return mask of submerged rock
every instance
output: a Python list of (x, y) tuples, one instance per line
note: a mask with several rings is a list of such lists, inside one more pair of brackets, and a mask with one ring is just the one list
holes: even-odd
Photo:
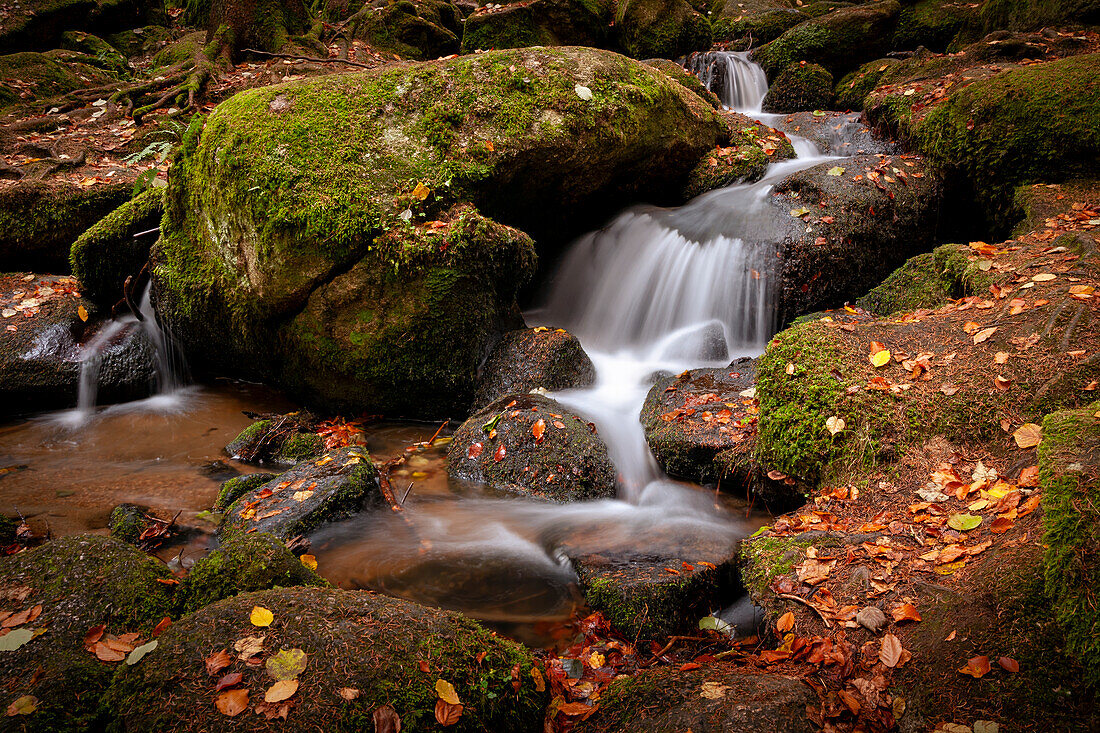
[(603, 441), (597, 436), (595, 426), (549, 398), (529, 393), (504, 396), (470, 417), (454, 434), (448, 454), (448, 469), (451, 475), (464, 480), (482, 483), (496, 489), (561, 501), (613, 497), (616, 492), (616, 472)]
[(473, 410), (480, 410), (496, 400), (510, 394), (522, 394), (538, 388), (554, 391), (587, 387), (595, 382), (595, 367), (577, 339), (563, 329), (551, 329), (543, 327), (506, 333), (490, 354), (479, 376), (473, 404)]
[(579, 733), (654, 733), (668, 731), (707, 731), (713, 733), (809, 733), (815, 729), (805, 715), (806, 707), (819, 703), (815, 691), (801, 679), (746, 670), (734, 664), (712, 663), (684, 673), (672, 665), (645, 670), (634, 676), (614, 681), (600, 698), (600, 711), (574, 729)]
[(377, 473), (366, 450), (355, 448), (342, 448), (327, 453), (319, 459), (306, 461), (242, 495), (229, 507), (218, 531), (221, 536), (227, 537), (239, 532), (268, 532), (284, 540), (306, 533), (323, 523), (349, 516), (363, 509), (381, 505), (383, 498), (378, 485)]
[(564, 238), (628, 196), (674, 191), (699, 157), (727, 134), (715, 110), (655, 69), (609, 52), (579, 48), (538, 48), (495, 52), (243, 91), (193, 126), (181, 148), (168, 189), (163, 233), (152, 254), (158, 310), (196, 364), (235, 374), (263, 375), (305, 398), (329, 406), (422, 416), (461, 412), (470, 402), (477, 368), (502, 333), (518, 326), (514, 295), (534, 271), (534, 244), (522, 233), (486, 217)]
[(0, 188), (0, 260), (5, 271), (25, 270), (63, 274), (69, 270), (69, 249), (83, 232), (128, 200), (133, 192), (130, 183), (99, 184), (90, 188), (82, 188), (74, 184), (26, 180)]
[[(540, 726), (548, 694), (537, 692), (532, 670), (536, 662), (521, 645), (501, 638), (462, 616), (371, 593), (313, 588), (293, 588), (245, 594), (219, 602), (176, 622), (160, 636), (158, 647), (139, 664), (121, 669), (104, 701), (120, 728), (130, 731), (204, 731), (223, 728), (228, 718), (215, 707), (213, 683), (203, 660), (212, 654), (227, 649), (232, 662), (221, 674), (241, 673), (250, 708), (258, 706), (272, 715), (242, 715), (250, 731), (373, 730), (373, 716), (378, 707), (389, 704), (407, 729), (435, 729), (439, 679), (452, 685), (463, 707), (457, 729), (525, 733)], [(261, 702), (274, 681), (264, 667), (281, 650), (300, 649), (305, 655), (305, 669), (297, 674), (298, 688), (286, 706), (286, 720), (279, 715), (280, 705)], [(274, 622), (263, 629), (249, 626), (250, 614), (255, 605), (272, 611)], [(239, 641), (254, 636), (251, 653), (238, 654)], [(266, 664), (247, 664), (248, 657)]]
[[(100, 333), (113, 325), (100, 317), (88, 315), (96, 306), (74, 294), (75, 284), (72, 279), (15, 275), (1, 275), (0, 283), (0, 324), (5, 327), (0, 337), (0, 412), (9, 414), (72, 406), (76, 405), (81, 373), (82, 350)], [(97, 401), (101, 403), (137, 399), (148, 395), (156, 379), (156, 349), (138, 323), (129, 323), (110, 338), (99, 353)], [(81, 318), (81, 308), (88, 319)]]
[(243, 593), (300, 586), (328, 587), (329, 583), (308, 567), (287, 549), (282, 540), (268, 533), (263, 532), (252, 534), (234, 534), (227, 538), (220, 546), (195, 563), (177, 591), (177, 604), (181, 613), (190, 613), (223, 599)]
[(105, 633), (118, 636), (134, 632), (147, 641), (153, 627), (173, 611), (172, 585), (160, 582), (172, 579), (163, 563), (117, 540), (104, 536), (76, 535), (57, 539), (15, 556), (0, 558), (0, 612), (29, 612), (30, 620), (14, 626), (10, 634), (42, 631), (15, 651), (2, 651), (5, 684), (4, 706), (24, 695), (33, 695), (38, 701), (32, 720), (34, 730), (86, 730), (94, 727), (99, 701), (119, 663), (99, 660), (94, 650), (85, 650), (85, 637), (94, 626), (105, 625)]
[(587, 2), (580, 0), (525, 0), (499, 4), (491, 3), (483, 6), (465, 19), (462, 41), (463, 52), (470, 53), (478, 49), (498, 49), (531, 46), (565, 46), (569, 45), (602, 47), (606, 44), (612, 7), (606, 0)]

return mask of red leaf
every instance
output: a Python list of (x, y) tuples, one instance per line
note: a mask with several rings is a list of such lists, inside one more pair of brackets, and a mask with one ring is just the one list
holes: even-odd
[(959, 672), (973, 677), (977, 679), (982, 677), (990, 671), (990, 665), (988, 657), (983, 655), (969, 659), (966, 666), (959, 669)]
[(494, 453), (494, 461), (498, 462), (502, 461), (505, 457), (507, 452), (505, 447), (502, 443)]
[(473, 442), (469, 447), (467, 453), (469, 459), (475, 459), (480, 456), (483, 450), (483, 444), (480, 442)]
[(1019, 672), (1019, 663), (1013, 658), (1003, 656), (999, 658), (998, 663), (1002, 668), (1009, 672), (1014, 674)]
[(216, 685), (215, 690), (219, 692), (227, 688), (237, 685), (242, 681), (243, 677), (241, 673), (238, 672), (225, 675), (220, 679)]

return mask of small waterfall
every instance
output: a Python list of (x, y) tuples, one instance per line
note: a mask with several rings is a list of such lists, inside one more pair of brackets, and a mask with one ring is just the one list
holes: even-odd
[(730, 109), (748, 113), (759, 112), (764, 98), (768, 90), (768, 83), (763, 70), (749, 59), (749, 52), (704, 52), (693, 54), (687, 58), (686, 68), (699, 77), (706, 87), (717, 95), (724, 106)]

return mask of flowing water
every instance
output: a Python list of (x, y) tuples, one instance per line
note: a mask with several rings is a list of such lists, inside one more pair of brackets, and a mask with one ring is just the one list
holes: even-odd
[[(775, 328), (771, 287), (776, 251), (777, 213), (769, 201), (775, 183), (791, 172), (826, 160), (812, 143), (792, 137), (799, 158), (772, 165), (763, 181), (712, 191), (676, 209), (637, 206), (574, 243), (527, 322), (567, 328), (578, 336), (597, 368), (594, 387), (552, 395), (597, 424), (623, 480), (619, 498), (560, 506), (509, 497), (447, 478), (444, 447), (417, 454), (390, 477), (399, 494), (412, 487), (405, 505), (412, 527), (390, 512), (366, 513), (318, 530), (311, 538), (323, 575), (344, 587), (372, 588), (505, 624), (512, 633), (532, 641), (531, 624), (567, 618), (580, 601), (568, 554), (683, 556), (688, 547), (725, 545), (752, 532), (764, 519), (747, 515), (743, 502), (665, 477), (649, 452), (638, 416), (654, 376), (697, 367), (724, 366), (737, 356), (758, 356)], [(220, 449), (250, 421), (240, 411), (286, 411), (294, 408), (272, 392), (248, 385), (224, 384), (211, 388), (181, 387), (146, 294), (142, 301), (143, 321), (129, 316), (114, 321), (84, 350), (80, 402), (75, 410), (27, 419), (0, 427), (0, 489), (5, 502), (60, 534), (104, 528), (110, 508), (124, 500), (149, 506), (165, 517), (182, 509), (187, 521), (213, 502), (219, 480), (238, 471), (257, 470), (226, 459)], [(95, 381), (99, 348), (129, 328), (143, 328), (156, 348), (161, 376), (157, 393), (145, 401), (96, 409)], [(776, 126), (780, 120), (759, 110), (767, 86), (762, 72), (742, 54), (712, 53), (694, 56), (692, 67), (729, 107)], [(429, 438), (436, 426), (408, 424), (372, 426), (367, 447), (378, 460), (402, 453), (403, 447)], [(743, 602), (726, 614), (752, 613)]]

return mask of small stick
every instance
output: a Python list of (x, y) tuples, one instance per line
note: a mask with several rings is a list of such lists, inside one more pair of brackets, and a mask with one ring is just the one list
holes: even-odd
[(160, 231), (160, 226), (154, 228), (133, 234), (132, 238), (136, 239), (146, 235)]
[(822, 611), (808, 601), (798, 596), (791, 594), (777, 594), (778, 597), (784, 599), (791, 600), (804, 605), (816, 612), (823, 622), (826, 628), (832, 628), (831, 624)]
[(445, 421), (437, 430), (433, 435), (426, 445), (429, 447), (431, 447), (436, 439), (440, 434), (445, 427), (449, 424), (449, 421)]
[(415, 483), (411, 481), (399, 503), (403, 506), (405, 502)]

